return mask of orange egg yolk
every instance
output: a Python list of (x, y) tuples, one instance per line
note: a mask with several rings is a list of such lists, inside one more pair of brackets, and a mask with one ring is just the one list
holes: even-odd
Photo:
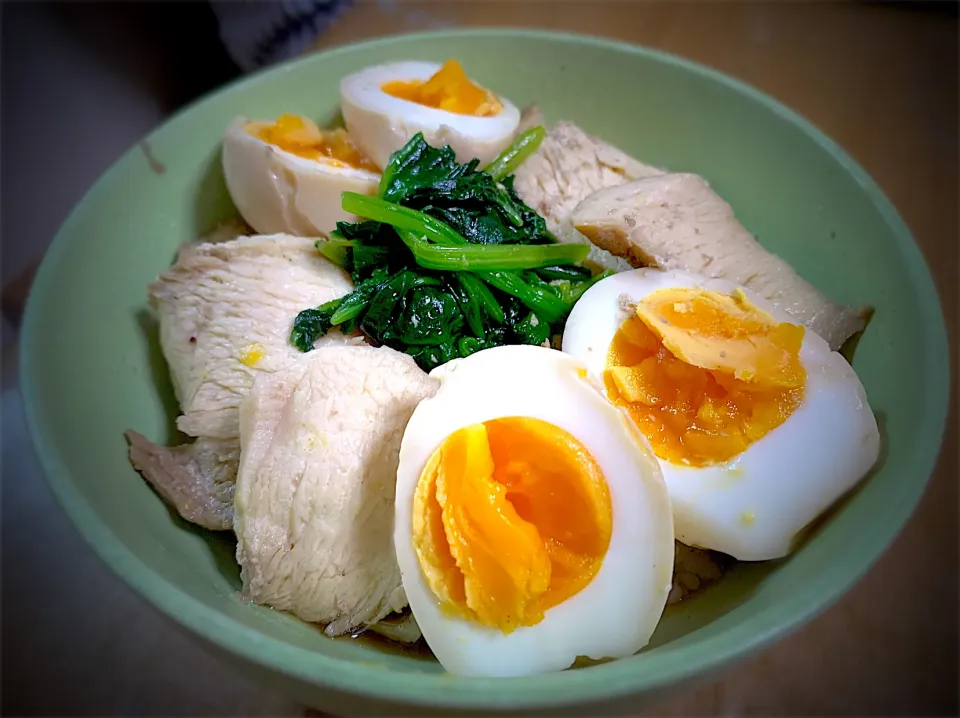
[(418, 482), (414, 499), (413, 540), (423, 574), (444, 611), (510, 634), (518, 626), (533, 626), (542, 620), (546, 611), (582, 591), (599, 571), (610, 542), (613, 518), (607, 483), (596, 460), (576, 438), (556, 426), (538, 419), (511, 417), (468, 426), (451, 434), (431, 456)]
[(798, 357), (804, 335), (804, 327), (776, 321), (771, 315), (751, 305), (741, 291), (732, 296), (698, 289), (674, 288), (651, 293), (637, 305), (636, 312), (619, 327), (609, 350), (604, 381), (611, 401), (626, 408), (651, 442), (657, 457), (672, 463), (700, 466), (727, 461), (785, 421), (802, 402), (806, 372)]
[(289, 153), (308, 159), (317, 159), (324, 158), (330, 163), (379, 173), (380, 169), (356, 147), (346, 130), (342, 129), (323, 131), (312, 120), (297, 115), (283, 114), (273, 124), (256, 122), (247, 126), (248, 132), (263, 141)]
[(502, 109), (502, 103), (489, 91), (476, 85), (469, 79), (458, 61), (450, 59), (426, 82), (418, 80), (404, 81), (398, 80), (385, 83), (381, 88), (388, 95), (419, 104), (457, 114), (477, 116), (490, 116), (498, 114)]

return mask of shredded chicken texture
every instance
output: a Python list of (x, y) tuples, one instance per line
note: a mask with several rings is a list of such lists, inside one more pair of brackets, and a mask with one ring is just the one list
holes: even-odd
[[(588, 134), (575, 124), (563, 121), (556, 124), (548, 131), (539, 149), (519, 167), (515, 174), (514, 187), (522, 200), (544, 217), (550, 230), (562, 241), (583, 243), (587, 240), (575, 231), (569, 221), (571, 213), (579, 202), (596, 191), (640, 178), (662, 174), (662, 170), (645, 164), (631, 157), (614, 146)], [(607, 268), (619, 270), (630, 266), (599, 248), (592, 247), (588, 260)]]
[(393, 544), (394, 496), (400, 444), (407, 422), (419, 402), (436, 392), (437, 384), (408, 356), (388, 348), (327, 346), (310, 353), (305, 360), (276, 373), (258, 377), (240, 412), (242, 454), (236, 489), (234, 526), (238, 539), (237, 558), (240, 563), (245, 594), (256, 602), (291, 612), (304, 620), (324, 624), (328, 635), (341, 635), (370, 625), (407, 605)]
[(648, 266), (669, 270), (674, 269), (731, 281), (755, 292), (825, 339), (833, 350), (837, 350), (852, 336), (864, 328), (871, 312), (869, 308), (854, 309), (831, 301), (796, 273), (787, 262), (764, 248), (737, 220), (731, 207), (713, 191), (703, 178), (693, 174), (677, 173), (646, 178), (595, 192), (578, 204), (571, 217), (572, 225), (597, 246), (628, 261), (633, 267)]

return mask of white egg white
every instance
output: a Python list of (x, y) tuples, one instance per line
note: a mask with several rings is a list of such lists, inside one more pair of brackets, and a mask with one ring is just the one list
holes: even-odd
[[(581, 362), (552, 349), (530, 346), (506, 346), (486, 350), (446, 364), (430, 373), (442, 382), (438, 393), (418, 406), (407, 425), (401, 446), (397, 478), (395, 544), (404, 587), (411, 609), (430, 648), (447, 671), (464, 676), (519, 676), (566, 669), (581, 655), (596, 659), (630, 656), (646, 645), (661, 616), (671, 584), (674, 551), (673, 526), (667, 493), (654, 455), (627, 415), (607, 402), (598, 386), (587, 377)], [(537, 417), (569, 432), (589, 450), (600, 466), (608, 484), (613, 513), (612, 538), (599, 572), (585, 589), (548, 611), (540, 623), (504, 635), (501, 631), (444, 613), (425, 579), (411, 539), (413, 502), (417, 483), (430, 456), (451, 433), (463, 427), (501, 417)]]
[[(677, 540), (693, 546), (721, 551), (741, 560), (765, 560), (787, 556), (798, 533), (867, 475), (879, 456), (880, 434), (863, 387), (853, 368), (816, 333), (806, 330), (799, 357), (808, 375), (801, 404), (787, 420), (727, 463), (697, 468), (660, 460), (673, 507)], [(695, 287), (730, 294), (738, 287), (730, 282), (679, 272), (639, 269), (610, 276), (587, 290), (568, 317), (561, 349), (582, 361), (594, 376), (602, 377), (610, 345), (618, 329), (639, 301), (656, 290), (678, 287)], [(782, 322), (791, 322), (790, 317), (754, 293), (744, 290), (750, 302)]]
[(247, 223), (261, 234), (288, 233), (303, 236), (325, 235), (334, 230), (338, 221), (353, 222), (358, 218), (341, 208), (341, 193), (347, 191), (370, 195), (375, 194), (381, 175), (362, 169), (349, 167), (323, 159), (307, 159), (285, 151), (251, 134), (246, 128), (250, 121), (241, 117), (231, 122), (226, 131), (222, 145), (222, 163), (227, 188), (236, 207)]
[(498, 114), (484, 117), (452, 113), (388, 95), (381, 89), (384, 84), (393, 81), (426, 81), (441, 68), (441, 64), (421, 61), (404, 61), (370, 67), (342, 78), (340, 88), (341, 108), (346, 126), (360, 149), (380, 167), (386, 167), (392, 153), (403, 146), (418, 132), (422, 132), (427, 143), (436, 147), (448, 145), (453, 148), (459, 162), (464, 163), (476, 157), (482, 165), (492, 161), (512, 140), (520, 121), (520, 112), (508, 99), (498, 96), (502, 109)]

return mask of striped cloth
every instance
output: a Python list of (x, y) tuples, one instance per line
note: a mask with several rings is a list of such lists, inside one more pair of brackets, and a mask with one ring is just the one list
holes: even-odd
[(297, 56), (307, 49), (324, 31), (338, 15), (353, 4), (353, 0), (211, 0), (212, 9), (218, 21), (221, 40), (234, 61), (247, 72)]

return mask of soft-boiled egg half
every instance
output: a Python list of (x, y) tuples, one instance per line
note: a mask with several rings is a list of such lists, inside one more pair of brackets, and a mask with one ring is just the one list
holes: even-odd
[(359, 150), (345, 129), (321, 130), (311, 119), (287, 114), (272, 122), (251, 121), (238, 117), (228, 127), (223, 139), (222, 160), (226, 184), (234, 203), (246, 222), (261, 234), (288, 233), (303, 236), (325, 235), (334, 230), (337, 221), (356, 222), (356, 216), (341, 210), (341, 193), (347, 191), (373, 195), (381, 178), (378, 167)]
[(381, 168), (388, 164), (391, 154), (403, 146), (420, 131), (432, 147), (452, 146), (461, 164), (477, 157), (483, 165), (493, 160), (511, 142), (519, 124), (520, 112), (511, 102), (474, 83), (455, 59), (442, 64), (418, 61), (403, 61), (371, 67), (342, 78), (340, 90), (342, 114), (347, 127), (360, 148)]
[(437, 394), (419, 404), (406, 427), (401, 446), (396, 489), (395, 544), (404, 589), (413, 613), (434, 655), (451, 674), (481, 676), (518, 676), (565, 669), (582, 656), (593, 659), (628, 657), (646, 645), (661, 616), (671, 585), (675, 541), (668, 495), (655, 457), (627, 414), (609, 403), (581, 362), (558, 351), (537, 346), (501, 346), (449, 362), (430, 373), (441, 381)]
[(690, 545), (721, 551), (741, 560), (764, 560), (787, 556), (798, 533), (864, 477), (879, 457), (879, 430), (862, 385), (851, 366), (818, 335), (792, 323), (788, 316), (761, 298), (729, 282), (681, 273), (639, 268), (601, 280), (583, 295), (566, 321), (562, 350), (583, 362), (594, 376), (603, 377), (608, 399), (629, 412), (659, 458), (672, 502), (677, 540)]

